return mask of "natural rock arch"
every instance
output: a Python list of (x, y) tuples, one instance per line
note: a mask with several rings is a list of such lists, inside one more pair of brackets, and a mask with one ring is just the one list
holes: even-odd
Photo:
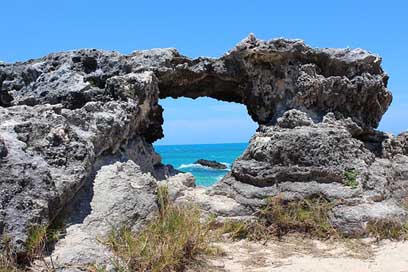
[(314, 49), (305, 45), (302, 41), (281, 39), (269, 41), (260, 41), (251, 35), (220, 59), (200, 58), (192, 60), (179, 54), (176, 50), (170, 50), (171, 57), (165, 61), (166, 65), (155, 72), (159, 80), (160, 98), (171, 97), (175, 98), (183, 96), (193, 98), (206, 96), (225, 101), (241, 103), (247, 106), (248, 112), (253, 119), (260, 124), (272, 124), (286, 111), (290, 109), (299, 109), (307, 112), (317, 120), (321, 120), (326, 113), (332, 112), (345, 117), (351, 117), (361, 126), (366, 128), (377, 127), (382, 116), (390, 104), (392, 99), (391, 93), (386, 89), (388, 77), (381, 68), (381, 59), (361, 49)]
[[(201, 197), (196, 199), (202, 207), (223, 216), (247, 216), (264, 204), (266, 197), (281, 194), (289, 200), (319, 193), (331, 200), (340, 199), (344, 202), (333, 210), (332, 222), (341, 230), (347, 232), (363, 232), (366, 222), (373, 219), (404, 219), (407, 215), (400, 202), (407, 197), (408, 179), (408, 137), (406, 133), (396, 137), (374, 130), (393, 98), (387, 88), (388, 77), (381, 68), (381, 58), (360, 49), (316, 49), (306, 46), (302, 41), (281, 39), (262, 42), (251, 35), (219, 59), (206, 58), (190, 59), (180, 54), (174, 49), (158, 49), (135, 52), (129, 55), (91, 49), (51, 54), (42, 58), (14, 64), (0, 64), (0, 234), (7, 233), (13, 237), (13, 244), (19, 253), (24, 254), (28, 230), (32, 224), (49, 224), (87, 182), (93, 178), (103, 165), (109, 165), (104, 171), (124, 169), (123, 162), (128, 162), (129, 169), (139, 181), (160, 180), (173, 184), (173, 188), (184, 188), (187, 184), (168, 177), (174, 174), (172, 168), (162, 165), (151, 144), (162, 136), (162, 109), (158, 103), (159, 97), (206, 97), (246, 104), (249, 115), (261, 125), (246, 151), (236, 162), (230, 174), (209, 191), (200, 191)], [(342, 177), (343, 171), (351, 166), (359, 171), (359, 186), (355, 191), (347, 187)], [(125, 222), (138, 214), (126, 214), (119, 218)], [(156, 183), (149, 181), (151, 193), (155, 190)], [(196, 190), (185, 190), (186, 195)]]

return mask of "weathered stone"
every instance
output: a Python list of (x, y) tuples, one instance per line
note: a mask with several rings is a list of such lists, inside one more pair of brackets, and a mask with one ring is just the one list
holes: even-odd
[(125, 226), (131, 226), (135, 232), (142, 227), (144, 222), (157, 210), (156, 197), (156, 179), (148, 173), (143, 173), (138, 165), (129, 160), (127, 163), (117, 163), (107, 166), (102, 167), (97, 174), (94, 183), (94, 194), (91, 203), (92, 212), (84, 219), (83, 223), (73, 225), (67, 228), (67, 233), (65, 237), (57, 243), (54, 251), (51, 257), (54, 261), (54, 265), (63, 271), (69, 271), (71, 265), (81, 266), (85, 268), (91, 265), (104, 266), (112, 266), (113, 253), (102, 243), (113, 229)]
[[(34, 224), (48, 225), (58, 213), (92, 177), (94, 172), (104, 164), (131, 159), (140, 165), (144, 171), (156, 174), (156, 169), (159, 178), (164, 178), (165, 170), (159, 170), (167, 167), (160, 164), (160, 156), (155, 153), (149, 141), (161, 134), (161, 109), (158, 103), (157, 78), (150, 72), (144, 72), (132, 78), (140, 81), (138, 93), (124, 101), (94, 101), (86, 102), (83, 107), (73, 109), (65, 108), (63, 104), (27, 106), (23, 105), (8, 107), (0, 107), (0, 137), (2, 141), (2, 154), (7, 150), (7, 156), (2, 155), (0, 167), (1, 184), (0, 201), (0, 220), (1, 230), (12, 238), (18, 252), (25, 252), (24, 243), (27, 237), (27, 230)], [(159, 114), (160, 118), (156, 119), (155, 114)], [(65, 79), (57, 77), (56, 81)], [(143, 93), (140, 88), (144, 88)]]
[[(174, 168), (162, 164), (151, 143), (162, 137), (162, 108), (158, 103), (159, 97), (207, 97), (244, 104), (252, 118), (261, 125), (246, 151), (234, 164), (231, 172), (220, 183), (209, 189), (190, 187), (190, 178), (183, 174), (168, 182), (177, 201), (193, 198), (209, 213), (214, 212), (223, 217), (247, 216), (264, 204), (266, 197), (281, 194), (290, 199), (306, 197), (315, 194), (322, 194), (330, 200), (342, 200), (345, 208), (385, 205), (388, 212), (380, 212), (379, 217), (405, 216), (398, 208), (407, 196), (408, 137), (406, 133), (396, 137), (374, 130), (393, 99), (387, 88), (388, 77), (381, 67), (381, 58), (361, 49), (318, 49), (307, 46), (302, 41), (281, 39), (262, 41), (251, 35), (221, 58), (203, 58), (191, 59), (178, 53), (176, 49), (155, 49), (123, 55), (116, 52), (88, 49), (51, 54), (42, 58), (13, 64), (0, 63), (0, 234), (9, 234), (18, 254), (24, 254), (27, 232), (32, 225), (49, 224), (64, 208), (81, 207), (80, 211), (73, 215), (73, 222), (82, 221), (93, 213), (88, 205), (92, 199), (93, 181), (96, 172), (103, 166), (133, 160), (143, 173), (162, 180), (178, 173)], [(357, 209), (362, 212), (351, 221), (345, 218), (340, 210), (336, 219), (340, 228), (353, 230), (356, 224), (347, 222), (365, 220), (364, 209)], [(345, 173), (352, 169), (357, 172), (355, 190), (345, 182)]]
[(374, 130), (371, 135), (362, 135), (361, 128), (350, 119), (336, 119), (332, 113), (324, 117), (322, 122), (313, 122), (303, 113), (293, 110), (286, 113), (278, 121), (277, 126), (262, 126), (251, 140), (243, 155), (236, 160), (232, 166), (231, 174), (227, 176), (212, 188), (211, 195), (226, 195), (244, 206), (256, 210), (265, 205), (268, 197), (279, 196), (289, 200), (297, 200), (320, 195), (337, 205), (332, 212), (331, 222), (342, 232), (352, 234), (363, 234), (367, 223), (372, 220), (380, 220), (407, 219), (408, 213), (402, 204), (408, 200), (408, 156), (403, 155), (405, 139), (403, 135), (395, 138), (390, 138)]

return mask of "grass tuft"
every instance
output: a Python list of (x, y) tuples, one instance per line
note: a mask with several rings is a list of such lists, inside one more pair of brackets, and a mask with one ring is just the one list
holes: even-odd
[(367, 223), (367, 231), (370, 236), (374, 237), (377, 241), (386, 239), (393, 240), (408, 240), (408, 222), (404, 223), (398, 220), (374, 220), (376, 221), (371, 221)]
[(354, 169), (347, 169), (344, 173), (344, 183), (345, 185), (350, 187), (353, 189), (357, 189), (359, 184), (357, 180), (358, 174), (358, 172)]
[(47, 240), (47, 225), (33, 225), (30, 229), (28, 233), (28, 237), (26, 241), (27, 255), (31, 262), (35, 257), (41, 256), (44, 250)]
[(245, 222), (227, 222), (224, 227), (224, 233), (229, 233), (231, 238), (238, 239), (247, 238), (251, 240), (267, 240), (271, 237), (281, 237), (286, 234), (296, 232), (310, 235), (317, 238), (327, 238), (337, 236), (337, 232), (331, 224), (329, 220), (329, 213), (334, 205), (322, 197), (318, 196), (307, 199), (289, 201), (285, 200), (278, 196), (269, 199), (267, 205), (259, 212), (255, 221)]
[(201, 222), (201, 215), (199, 209), (191, 206), (179, 207), (172, 204), (169, 200), (167, 187), (159, 187), (158, 194), (159, 213), (156, 217), (152, 219), (142, 231), (136, 234), (128, 227), (124, 227), (117, 231), (113, 231), (108, 239), (107, 243), (121, 260), (116, 263), (120, 271), (181, 271), (187, 265), (195, 260), (197, 256), (205, 254), (212, 254), (217, 250), (210, 245), (213, 236), (212, 231), (214, 224), (214, 220), (209, 220), (205, 222)]
[(10, 237), (6, 235), (3, 235), (0, 248), (1, 248), (0, 255), (0, 272), (19, 272), (20, 270), (17, 265), (17, 257), (13, 250), (12, 251), (11, 241)]
[(291, 232), (295, 232), (306, 233), (319, 238), (327, 238), (336, 234), (336, 232), (329, 220), (329, 213), (333, 206), (334, 205), (321, 196), (316, 196), (314, 197), (291, 201), (283, 200), (282, 198), (278, 197), (271, 198), (268, 204), (260, 213), (261, 220), (271, 225), (278, 236)]

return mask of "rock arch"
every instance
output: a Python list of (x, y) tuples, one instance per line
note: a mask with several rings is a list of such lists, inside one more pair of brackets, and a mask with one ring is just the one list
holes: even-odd
[(206, 96), (225, 101), (241, 103), (246, 106), (251, 117), (260, 124), (274, 124), (279, 117), (286, 111), (290, 109), (299, 109), (307, 112), (317, 120), (321, 120), (326, 113), (332, 112), (343, 117), (350, 117), (360, 125), (365, 128), (377, 127), (382, 116), (390, 104), (392, 99), (391, 93), (386, 89), (388, 77), (381, 68), (381, 58), (360, 49), (316, 49), (306, 46), (301, 40), (290, 40), (280, 39), (268, 41), (260, 41), (251, 35), (220, 59), (200, 58), (192, 60), (179, 54), (176, 50), (169, 50), (171, 57), (166, 60), (164, 70), (160, 62), (156, 75), (159, 79), (160, 98), (170, 97), (176, 98), (183, 96), (193, 98)]
[[(251, 35), (219, 59), (207, 58), (191, 59), (180, 54), (174, 49), (158, 49), (135, 52), (126, 56), (116, 52), (89, 49), (51, 54), (42, 58), (21, 63), (0, 64), (0, 234), (11, 233), (15, 247), (24, 255), (28, 229), (33, 224), (49, 224), (61, 210), (103, 165), (112, 165), (116, 172), (124, 167), (120, 162), (133, 161), (128, 169), (137, 169), (136, 178), (143, 179), (148, 172), (149, 179), (164, 180), (173, 173), (171, 167), (162, 165), (151, 144), (162, 136), (162, 109), (158, 102), (160, 97), (196, 97), (206, 96), (225, 101), (237, 102), (246, 105), (249, 114), (260, 126), (249, 147), (233, 167), (231, 173), (209, 192), (202, 192), (203, 205), (222, 216), (245, 216), (263, 204), (266, 197), (282, 193), (289, 199), (320, 193), (332, 200), (341, 199), (343, 204), (333, 210), (333, 222), (340, 230), (353, 232), (364, 230), (365, 223), (371, 219), (405, 218), (407, 214), (400, 202), (407, 197), (408, 177), (407, 134), (395, 137), (374, 130), (393, 98), (387, 87), (388, 75), (381, 69), (381, 58), (361, 49), (316, 49), (305, 45), (302, 41), (281, 39), (262, 41)], [(355, 190), (346, 187), (342, 175), (349, 166), (359, 170), (359, 187)], [(150, 182), (149, 190), (154, 191), (156, 185)], [(224, 207), (219, 207), (218, 203), (229, 203)]]

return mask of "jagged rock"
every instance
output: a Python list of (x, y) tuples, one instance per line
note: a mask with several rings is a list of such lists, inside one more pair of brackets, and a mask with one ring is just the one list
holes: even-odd
[[(278, 121), (277, 126), (261, 126), (242, 155), (233, 163), (231, 172), (211, 190), (211, 195), (227, 195), (242, 205), (256, 210), (266, 204), (265, 200), (272, 196), (279, 196), (289, 200), (301, 199), (320, 195), (333, 202), (339, 204), (332, 212), (331, 222), (342, 232), (353, 234), (363, 234), (367, 222), (380, 219), (389, 220), (399, 219), (403, 221), (407, 218), (408, 213), (401, 204), (408, 196), (408, 157), (403, 155), (404, 136), (389, 138), (376, 131), (371, 136), (357, 133), (359, 126), (350, 119), (336, 120), (332, 113), (325, 116), (322, 122), (314, 122), (304, 113), (292, 110), (286, 113)], [(347, 173), (355, 173), (355, 180), (347, 180)], [(398, 153), (396, 157), (390, 158), (389, 153)], [(369, 144), (360, 139), (372, 139)], [(352, 135), (359, 135), (359, 138)]]
[(0, 137), (0, 159), (6, 156), (7, 156), (8, 152), (3, 140)]
[(115, 163), (111, 165), (102, 167), (97, 174), (94, 183), (94, 194), (91, 202), (92, 212), (85, 218), (83, 223), (74, 225), (68, 227), (66, 236), (56, 244), (55, 249), (51, 257), (59, 271), (71, 271), (73, 263), (77, 267), (81, 267), (85, 268), (91, 265), (104, 266), (112, 266), (111, 262), (114, 255), (102, 242), (107, 239), (108, 234), (114, 229), (124, 226), (131, 226), (135, 232), (142, 227), (144, 222), (157, 210), (156, 193), (157, 181), (151, 174), (142, 172), (139, 166), (132, 161), (124, 163)]
[(388, 77), (381, 68), (381, 58), (361, 49), (316, 49), (309, 47), (299, 40), (278, 39), (267, 41), (258, 40), (254, 36), (250, 35), (220, 59), (201, 58), (194, 60), (189, 59), (174, 52), (172, 58), (167, 63), (173, 64), (173, 69), (169, 68), (165, 71), (160, 71), (158, 75), (160, 79), (160, 97), (164, 98), (170, 96), (174, 98), (182, 96), (194, 98), (202, 96), (207, 96), (226, 101), (241, 103), (247, 106), (248, 112), (255, 121), (261, 124), (273, 124), (286, 111), (292, 109), (299, 109), (309, 114), (316, 120), (322, 119), (325, 114), (332, 112), (337, 116), (350, 117), (360, 126), (364, 128), (377, 127), (382, 116), (387, 109), (392, 99), (391, 93), (386, 89)]
[(217, 162), (218, 161), (210, 160), (200, 159), (196, 161), (195, 164), (199, 164), (203, 166), (215, 169), (225, 169), (228, 167), (225, 164)]
[[(164, 167), (149, 141), (161, 133), (161, 127), (157, 132), (155, 128), (160, 122), (151, 111), (158, 110), (160, 117), (161, 109), (157, 103), (158, 91), (156, 77), (150, 72), (144, 72), (134, 78), (140, 81), (140, 87), (145, 86), (145, 90), (124, 101), (89, 101), (82, 108), (72, 109), (64, 108), (63, 104), (27, 106), (23, 105), (8, 107), (0, 107), (0, 136), (3, 142), (2, 149), (7, 151), (7, 156), (1, 158), (0, 171), (1, 180), (0, 203), (0, 225), (4, 227), (1, 232), (11, 236), (17, 252), (25, 253), (24, 243), (27, 237), (27, 230), (34, 224), (48, 225), (58, 213), (92, 177), (94, 172), (102, 165), (124, 160), (131, 159), (138, 163), (145, 172), (153, 172)], [(56, 81), (63, 79), (57, 77)]]
[[(381, 58), (361, 49), (314, 49), (297, 40), (276, 39), (269, 41), (258, 40), (252, 34), (221, 58), (203, 58), (191, 59), (178, 53), (176, 49), (155, 49), (123, 55), (117, 52), (88, 49), (51, 54), (43, 58), (12, 64), (0, 63), (0, 233), (10, 235), (14, 246), (19, 254), (24, 254), (28, 229), (35, 224), (48, 224), (65, 208), (84, 201), (89, 205), (95, 173), (104, 165), (131, 160), (140, 166), (141, 171), (161, 181), (178, 172), (162, 164), (151, 143), (162, 137), (162, 109), (158, 102), (159, 97), (207, 97), (245, 104), (252, 119), (262, 125), (245, 152), (233, 165), (231, 173), (212, 189), (192, 188), (179, 182), (172, 182), (181, 188), (175, 195), (181, 199), (194, 198), (209, 212), (214, 211), (226, 217), (248, 215), (261, 205), (268, 196), (284, 193), (288, 198), (303, 197), (319, 193), (333, 200), (343, 199), (347, 208), (359, 205), (371, 205), (375, 202), (394, 203), (397, 207), (406, 196), (407, 180), (407, 134), (394, 137), (374, 130), (393, 99), (387, 88), (388, 77), (381, 67)], [(344, 183), (344, 172), (352, 168), (358, 171), (358, 187), (353, 189)], [(382, 217), (404, 215), (391, 208), (389, 213), (381, 213)], [(91, 212), (88, 206), (74, 221), (87, 216)], [(341, 226), (348, 229), (347, 220), (337, 220)], [(360, 216), (357, 221), (368, 217)]]
[(286, 112), (285, 112), (282, 117), (278, 118), (277, 123), (278, 126), (282, 128), (294, 128), (298, 126), (309, 126), (313, 125), (313, 123), (312, 119), (303, 112), (298, 110), (290, 110)]
[(191, 188), (195, 188), (195, 179), (193, 175), (189, 173), (179, 173), (159, 182), (159, 185), (168, 187), (169, 196), (172, 201), (174, 201), (178, 198), (185, 194), (185, 192)]

